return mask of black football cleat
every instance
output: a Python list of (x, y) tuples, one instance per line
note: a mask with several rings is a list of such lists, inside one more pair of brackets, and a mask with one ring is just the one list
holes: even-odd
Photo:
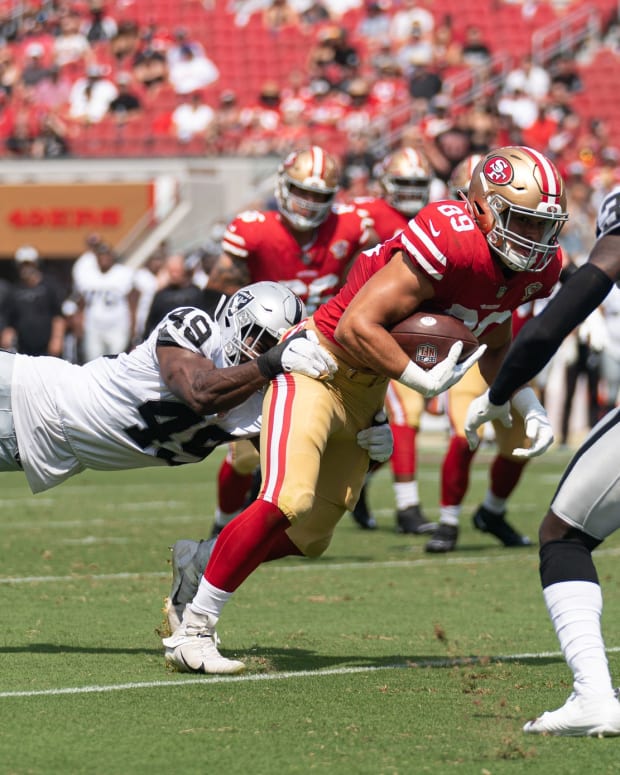
[(427, 521), (419, 505), (415, 505), (396, 511), (396, 532), (404, 534), (425, 534), (433, 532), (437, 529), (437, 523)]
[(498, 514), (490, 511), (481, 505), (475, 513), (472, 519), (474, 527), (482, 532), (489, 533), (497, 538), (505, 547), (524, 547), (531, 546), (532, 542), (529, 538), (518, 533), (505, 519), (505, 512)]
[(377, 527), (377, 523), (374, 517), (368, 507), (366, 495), (367, 495), (367, 488), (365, 484), (362, 489), (357, 503), (352, 512), (353, 518), (360, 528), (367, 530), (375, 530)]
[(426, 553), (445, 553), (453, 551), (456, 547), (458, 537), (459, 529), (457, 525), (452, 525), (440, 523), (430, 539), (425, 546)]

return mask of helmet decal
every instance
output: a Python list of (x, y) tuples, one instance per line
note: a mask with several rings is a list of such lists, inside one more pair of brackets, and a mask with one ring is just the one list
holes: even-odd
[(483, 171), (486, 178), (496, 185), (507, 185), (514, 179), (514, 169), (508, 160), (499, 156), (493, 156), (488, 159), (484, 165)]

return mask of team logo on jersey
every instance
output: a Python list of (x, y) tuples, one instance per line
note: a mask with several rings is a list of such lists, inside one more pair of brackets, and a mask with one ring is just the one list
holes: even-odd
[(426, 344), (420, 344), (416, 349), (415, 362), (419, 364), (432, 365), (436, 364), (438, 361), (438, 347), (427, 342)]
[(525, 288), (523, 297), (523, 301), (526, 301), (542, 289), (543, 287), (542, 283), (538, 282), (535, 282), (530, 284)]
[(330, 247), (330, 251), (336, 259), (341, 260), (348, 254), (349, 243), (345, 240), (342, 240), (335, 243)]
[(483, 171), (485, 176), (496, 185), (506, 185), (510, 183), (514, 176), (514, 171), (512, 165), (504, 158), (498, 156), (489, 158), (484, 166)]

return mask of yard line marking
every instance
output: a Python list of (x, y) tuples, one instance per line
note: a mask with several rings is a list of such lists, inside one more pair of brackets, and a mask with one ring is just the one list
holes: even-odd
[[(289, 572), (323, 570), (367, 570), (385, 568), (404, 568), (437, 565), (491, 564), (516, 561), (520, 562), (524, 559), (536, 559), (537, 551), (527, 551), (521, 549), (508, 555), (494, 556), (430, 558), (373, 562), (358, 562), (340, 563), (300, 561), (298, 565), (270, 565), (259, 566), (258, 570), (264, 572)], [(93, 580), (120, 580), (150, 578), (170, 578), (170, 571), (145, 572), (127, 572), (103, 574), (85, 574), (79, 575), (14, 577), (0, 578), (0, 584), (42, 583)], [(596, 557), (611, 557), (620, 555), (620, 547), (597, 551)]]
[[(209, 685), (217, 683), (232, 683), (283, 680), (291, 678), (318, 677), (337, 675), (348, 675), (383, 671), (422, 668), (461, 666), (517, 661), (525, 659), (545, 659), (562, 656), (560, 651), (495, 656), (476, 656), (448, 659), (444, 658), (396, 663), (392, 665), (372, 666), (293, 671), (265, 674), (255, 674), (236, 676), (203, 676), (199, 678), (180, 679), (175, 681), (166, 681), (134, 682), (115, 685), (101, 685), (78, 687), (68, 687), (55, 689), (0, 692), (0, 699), (9, 698), (104, 693), (137, 689), (162, 688), (173, 688), (198, 684)], [(616, 653), (620, 651), (620, 647), (606, 648), (607, 653)]]

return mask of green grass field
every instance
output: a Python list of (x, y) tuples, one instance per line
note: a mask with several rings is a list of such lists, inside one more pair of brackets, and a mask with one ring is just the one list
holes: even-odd
[[(162, 624), (161, 606), (169, 585), (169, 547), (177, 538), (206, 537), (214, 503), (214, 478), (221, 452), (202, 465), (111, 474), (87, 473), (33, 498), (20, 474), (3, 475), (0, 524), (3, 552), (0, 592), (2, 602), (0, 775), (151, 775), (155, 773), (317, 773), (501, 775), (527, 773), (595, 775), (620, 771), (620, 740), (537, 738), (520, 732), (525, 720), (563, 703), (571, 689), (571, 675), (561, 657), (539, 590), (537, 548), (508, 550), (471, 527), (470, 516), (485, 491), (489, 449), (477, 456), (463, 515), (459, 550), (446, 556), (425, 555), (423, 538), (395, 535), (390, 471), (380, 470), (369, 493), (381, 528), (373, 533), (361, 531), (347, 514), (327, 554), (317, 562), (294, 557), (261, 567), (238, 591), (219, 622), (223, 653), (247, 659), (248, 673), (234, 677), (207, 677), (175, 673), (166, 669), (157, 630)], [(553, 450), (530, 465), (511, 503), (510, 520), (533, 538), (568, 456)], [(620, 681), (620, 545), (614, 536), (597, 553), (605, 600), (604, 625), (612, 671)], [(437, 517), (438, 471), (445, 440), (421, 436), (419, 481), (427, 515)]]

